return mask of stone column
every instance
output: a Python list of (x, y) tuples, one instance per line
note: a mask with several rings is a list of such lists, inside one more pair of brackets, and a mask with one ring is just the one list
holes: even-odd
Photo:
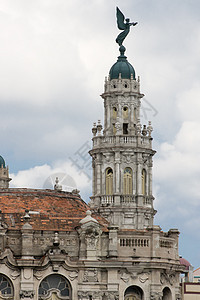
[(120, 152), (115, 152), (115, 186), (113, 190), (113, 192), (119, 194), (120, 190)]
[(152, 237), (151, 250), (151, 254), (152, 258), (156, 257), (156, 255), (157, 257), (156, 252), (159, 247), (159, 241), (160, 233), (161, 229), (159, 225), (152, 225), (154, 226), (150, 229), (152, 232)]
[(32, 226), (28, 224), (32, 228), (24, 228), (24, 225), (22, 231), (21, 229), (22, 237), (22, 259), (32, 259), (33, 257), (33, 231)]
[(31, 225), (29, 223), (30, 216), (29, 215), (29, 211), (27, 210), (26, 209), (24, 218), (23, 218), (25, 223), (22, 228), (21, 232), (22, 236), (22, 257), (20, 261), (20, 265), (22, 269), (21, 274), (20, 298), (25, 298), (26, 300), (33, 299), (35, 294), (34, 287), (33, 273), (33, 269), (32, 267), (34, 263), (33, 250), (33, 229)]
[(32, 267), (25, 267), (22, 269), (21, 276), (21, 285), (20, 294), (20, 298), (28, 300), (36, 299), (35, 296), (34, 284), (33, 275), (33, 271)]
[(118, 227), (109, 227), (109, 255), (110, 257), (114, 257), (118, 256), (118, 237), (117, 239), (118, 233)]
[[(112, 129), (111, 118), (111, 113), (110, 104), (106, 104), (107, 114), (107, 127), (104, 129), (106, 129), (106, 133), (107, 135), (111, 133)], [(107, 98), (106, 100), (108, 100)]]
[(96, 167), (96, 193), (98, 196), (101, 192), (101, 163), (99, 159), (99, 154), (97, 154)]
[(107, 130), (108, 122), (107, 123), (108, 117), (107, 114), (108, 116), (107, 107), (108, 105), (104, 99), (104, 130)]

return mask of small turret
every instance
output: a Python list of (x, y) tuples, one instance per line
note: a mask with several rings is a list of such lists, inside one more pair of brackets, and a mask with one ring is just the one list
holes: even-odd
[(11, 178), (9, 178), (9, 170), (8, 166), (6, 167), (5, 161), (3, 157), (1, 155), (0, 157), (0, 189), (7, 188), (9, 188), (9, 183), (11, 180)]

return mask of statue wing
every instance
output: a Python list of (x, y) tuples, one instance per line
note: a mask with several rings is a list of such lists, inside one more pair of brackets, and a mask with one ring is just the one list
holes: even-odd
[(116, 11), (117, 19), (117, 24), (119, 29), (121, 30), (125, 30), (126, 28), (124, 21), (125, 18), (123, 14), (117, 6), (117, 13)]

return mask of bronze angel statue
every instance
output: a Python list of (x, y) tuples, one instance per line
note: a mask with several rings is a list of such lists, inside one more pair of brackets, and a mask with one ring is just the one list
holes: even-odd
[[(119, 45), (120, 46), (121, 46), (124, 40), (128, 34), (130, 30), (130, 26), (133, 25), (134, 27), (137, 23), (138, 22), (134, 23), (135, 22), (130, 23), (130, 19), (126, 19), (125, 18), (123, 14), (117, 6), (117, 14), (116, 12), (117, 18), (117, 24), (119, 29), (124, 31), (122, 32), (117, 36), (116, 41)], [(126, 22), (125, 24), (124, 19)]]

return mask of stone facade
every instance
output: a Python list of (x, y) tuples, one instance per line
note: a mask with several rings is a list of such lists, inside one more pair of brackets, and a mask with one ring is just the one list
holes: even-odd
[(90, 152), (92, 157), (93, 175), (93, 194), (88, 206), (76, 192), (72, 193), (62, 192), (57, 179), (54, 190), (8, 189), (9, 177), (8, 170), (3, 166), (0, 170), (0, 177), (6, 176), (0, 191), (0, 289), (1, 293), (0, 299), (28, 299), (109, 300), (177, 300), (181, 298), (179, 280), (179, 275), (184, 270), (179, 261), (178, 244), (179, 233), (177, 229), (171, 229), (167, 232), (163, 232), (153, 221), (156, 212), (153, 205), (152, 182), (152, 158), (155, 152), (152, 148), (152, 127), (150, 122), (142, 127), (139, 120), (142, 96), (140, 89), (140, 81), (132, 75), (124, 78), (123, 73), (124, 67), (129, 67), (123, 52), (118, 60), (119, 73), (117, 78), (106, 78), (104, 92), (102, 96), (104, 103), (104, 129), (100, 121), (92, 127), (93, 137), (93, 146)]

